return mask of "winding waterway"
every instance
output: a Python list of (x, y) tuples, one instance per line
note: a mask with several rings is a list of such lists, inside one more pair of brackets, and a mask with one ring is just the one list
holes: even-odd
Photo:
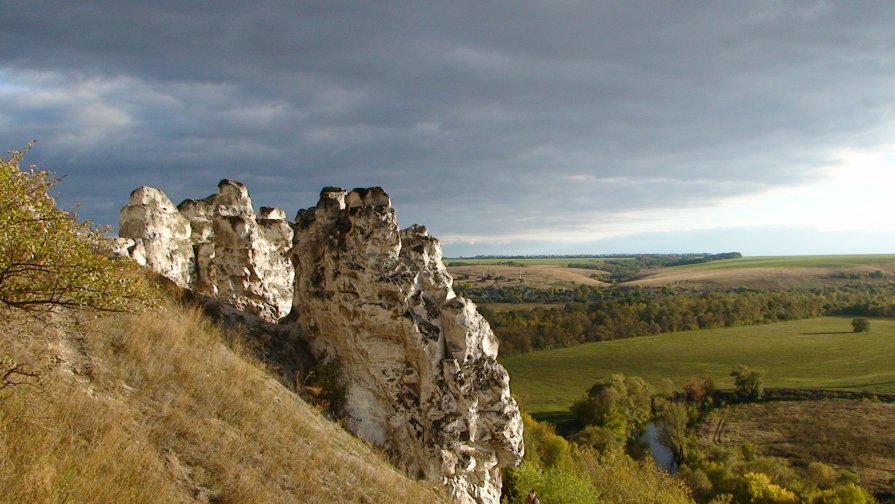
[(650, 453), (658, 466), (671, 474), (675, 474), (678, 469), (677, 463), (675, 462), (672, 450), (668, 447), (662, 444), (660, 435), (662, 427), (653, 421), (649, 421), (646, 425), (642, 434), (640, 440), (648, 445)]

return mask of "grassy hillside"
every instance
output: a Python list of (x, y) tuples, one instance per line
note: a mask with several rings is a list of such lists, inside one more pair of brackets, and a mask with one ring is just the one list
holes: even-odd
[(262, 365), (240, 349), (240, 338), (222, 333), (196, 311), (167, 303), (162, 308), (141, 314), (101, 314), (88, 311), (58, 319), (56, 328), (47, 328), (29, 318), (3, 310), (0, 337), (0, 355), (24, 371), (40, 373), (42, 380), (18, 374), (19, 383), (0, 392), (0, 502), (94, 502), (151, 503), (200, 502), (245, 503), (380, 502), (440, 502), (430, 485), (410, 480), (392, 468), (381, 454), (350, 435), (269, 376)]
[(758, 256), (716, 261), (700, 264), (674, 267), (674, 269), (689, 269), (693, 270), (768, 267), (782, 268), (795, 267), (831, 268), (836, 269), (864, 266), (895, 267), (895, 254), (865, 254), (863, 255), (828, 255), (806, 256)]
[[(828, 256), (802, 256), (746, 257), (699, 264), (656, 269), (644, 271), (641, 277), (626, 284), (634, 286), (649, 287), (669, 286), (674, 287), (727, 289), (734, 288), (775, 289), (784, 288), (807, 289), (846, 284), (857, 279), (864, 281), (884, 281), (895, 276), (895, 255), (832, 255)], [(882, 274), (881, 278), (873, 277)]]
[(453, 266), (448, 269), (455, 281), (462, 283), (469, 282), (478, 287), (491, 286), (497, 287), (520, 286), (535, 288), (573, 288), (579, 285), (600, 286), (607, 286), (606, 282), (597, 279), (602, 272), (596, 270), (581, 268), (572, 268), (556, 265), (511, 266), (504, 265), (469, 265), (465, 266)]
[(690, 376), (707, 376), (713, 378), (718, 388), (733, 387), (729, 373), (738, 363), (767, 372), (766, 383), (772, 387), (855, 389), (882, 392), (895, 392), (895, 327), (894, 320), (873, 320), (870, 333), (852, 333), (849, 318), (825, 317), (764, 325), (682, 332), (587, 344), (567, 348), (535, 352), (509, 357), (501, 360), (510, 373), (512, 390), (531, 414), (562, 413), (596, 381), (612, 373), (639, 376), (657, 385), (665, 377), (680, 385)]
[[(621, 280), (620, 285), (647, 287), (673, 287), (695, 289), (733, 289), (742, 287), (756, 289), (809, 289), (832, 285), (842, 285), (855, 280), (875, 281), (895, 277), (895, 254), (877, 254), (873, 255), (761, 256), (721, 260), (689, 265), (665, 267), (646, 267)], [(543, 258), (517, 258), (445, 259), (449, 270), (458, 282), (469, 282), (474, 286), (504, 287), (519, 286), (538, 288), (573, 288), (578, 285), (608, 285), (609, 270), (617, 269), (619, 262), (629, 261), (632, 265), (637, 263), (635, 258), (565, 257), (547, 257)], [(882, 279), (871, 276), (882, 274)]]
[[(496, 265), (515, 266), (555, 266), (568, 267), (569, 264), (577, 264), (590, 265), (596, 267), (600, 266), (609, 258), (593, 257), (527, 257), (523, 258), (447, 258), (443, 261), (450, 267), (456, 266), (477, 265), (492, 266)], [(625, 258), (614, 258), (612, 259), (619, 260)]]

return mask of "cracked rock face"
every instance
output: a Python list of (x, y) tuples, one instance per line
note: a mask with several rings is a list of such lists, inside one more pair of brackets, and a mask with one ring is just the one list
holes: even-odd
[(381, 188), (357, 189), (349, 192), (336, 188), (324, 188), (317, 206), (299, 212), (293, 226), (288, 223), (282, 210), (262, 208), (256, 217), (246, 187), (238, 182), (223, 180), (218, 193), (201, 200), (186, 200), (176, 208), (160, 190), (145, 187), (135, 190), (122, 212), (117, 250), (180, 284), (266, 319), (292, 324), (318, 360), (336, 360), (346, 385), (347, 426), (357, 435), (391, 452), (409, 473), (444, 483), (455, 503), (499, 503), (501, 487), (500, 468), (519, 464), (523, 453), (522, 424), (518, 407), (510, 395), (508, 373), (496, 360), (498, 343), (490, 327), (471, 301), (455, 296), (451, 277), (443, 264), (440, 244), (420, 225), (400, 230), (388, 195)]
[(173, 280), (179, 285), (216, 298), (237, 308), (252, 313), (270, 321), (276, 321), (289, 313), (292, 306), (293, 274), (290, 251), (293, 232), (282, 210), (266, 208), (256, 217), (247, 188), (238, 181), (222, 180), (219, 184), (219, 192), (201, 200), (186, 200), (177, 207), (158, 189), (142, 187), (133, 192), (127, 206), (120, 213), (119, 234), (122, 239), (116, 244), (118, 250)]
[(178, 211), (169, 198), (160, 190), (146, 186), (142, 186), (131, 193), (127, 206), (122, 209), (120, 214), (119, 239), (116, 245), (117, 250), (135, 259), (139, 264), (144, 265), (169, 278), (181, 287), (188, 287), (194, 266), (192, 248), (190, 241), (190, 224)]
[(177, 207), (190, 223), (196, 266), (192, 286), (197, 292), (215, 297), (238, 308), (255, 314), (267, 320), (276, 321), (289, 313), (292, 304), (293, 270), (289, 254), (293, 233), (281, 209), (263, 208), (260, 216), (256, 217), (247, 189), (242, 183), (223, 179), (219, 184), (219, 192), (201, 200), (186, 200)]
[(455, 296), (439, 244), (421, 225), (399, 230), (388, 196), (379, 188), (348, 192), (330, 188), (323, 190), (318, 206), (298, 212), (294, 242), (295, 286), (294, 317), (318, 356), (337, 360), (348, 382), (346, 408), (349, 428), (362, 437), (397, 454), (411, 472), (433, 480), (443, 480), (456, 502), (499, 503), (501, 482), (499, 468), (517, 464), (523, 453), (521, 420), (518, 408), (509, 391), (509, 378), (504, 368), (496, 362), (497, 341), (490, 327), (471, 301)]

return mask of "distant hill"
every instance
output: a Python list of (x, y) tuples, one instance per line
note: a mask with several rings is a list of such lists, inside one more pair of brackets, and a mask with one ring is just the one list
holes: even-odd
[(735, 289), (739, 288), (760, 289), (809, 289), (832, 285), (843, 285), (854, 280), (877, 281), (895, 278), (895, 254), (877, 255), (742, 257), (738, 252), (719, 254), (703, 254), (602, 256), (482, 257), (445, 259), (448, 269), (460, 284), (468, 283), (472, 287), (492, 286), (496, 287), (523, 286), (533, 288), (574, 288), (579, 285), (613, 285), (653, 288), (714, 289)]

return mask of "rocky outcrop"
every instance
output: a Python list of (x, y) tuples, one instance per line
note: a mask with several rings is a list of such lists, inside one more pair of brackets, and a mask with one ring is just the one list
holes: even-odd
[(522, 454), (521, 419), (515, 401), (510, 397), (508, 373), (496, 361), (498, 343), (486, 320), (477, 311), (473, 303), (454, 294), (439, 243), (420, 225), (400, 232), (388, 196), (379, 188), (349, 192), (325, 188), (316, 207), (298, 212), (292, 258), (296, 267), (294, 313), (296, 323), (308, 337), (314, 354), (338, 361), (347, 382), (346, 412), (350, 429), (362, 437), (399, 455), (410, 472), (445, 481), (453, 498), (460, 502), (500, 502), (500, 468), (518, 463)]
[(183, 285), (270, 320), (290, 325), (318, 360), (337, 362), (346, 390), (344, 412), (349, 430), (392, 453), (410, 473), (445, 483), (455, 503), (498, 503), (500, 495), (500, 468), (517, 464), (523, 454), (520, 410), (510, 395), (508, 374), (496, 360), (498, 344), (490, 327), (471, 301), (454, 295), (452, 280), (443, 263), (440, 245), (422, 225), (400, 230), (388, 195), (380, 188), (346, 190), (325, 188), (316, 206), (299, 212), (292, 227), (281, 210), (264, 208), (256, 219), (246, 187), (227, 179), (219, 184), (219, 193), (202, 200), (186, 200), (176, 209), (159, 190), (139, 188), (122, 211), (122, 251)]
[(237, 308), (255, 314), (269, 321), (276, 321), (289, 313), (292, 307), (293, 275), (290, 252), (293, 232), (282, 209), (262, 208), (260, 218), (256, 217), (247, 188), (238, 181), (222, 180), (219, 184), (219, 192), (200, 200), (186, 200), (175, 208), (166, 195), (157, 189), (142, 186), (132, 193), (128, 205), (121, 210), (118, 233), (122, 239), (116, 245), (117, 250), (173, 280), (179, 285), (216, 298)]
[(131, 192), (128, 204), (121, 210), (119, 225), (119, 240), (116, 245), (116, 249), (135, 259), (139, 264), (144, 265), (174, 281), (178, 286), (185, 287), (189, 286), (194, 267), (192, 248), (190, 241), (190, 224), (177, 210), (169, 198), (159, 189), (143, 186)]
[(242, 183), (223, 179), (219, 184), (219, 192), (201, 200), (185, 200), (177, 208), (190, 223), (196, 268), (191, 285), (197, 292), (215, 297), (238, 308), (255, 314), (265, 319), (275, 321), (288, 314), (292, 307), (293, 275), (290, 252), (293, 233), (282, 209), (263, 208), (260, 217), (256, 217), (247, 189)]

